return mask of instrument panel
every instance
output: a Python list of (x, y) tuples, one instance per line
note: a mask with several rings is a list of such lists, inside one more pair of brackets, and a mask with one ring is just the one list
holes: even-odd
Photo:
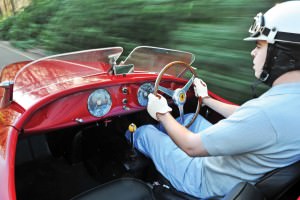
[[(105, 115), (110, 111), (112, 104), (112, 100), (111, 96), (107, 90), (105, 89), (97, 89), (89, 95), (87, 102), (87, 104), (88, 110), (91, 115), (95, 117), (101, 117)], [(139, 86), (136, 94), (138, 102), (140, 106), (146, 107), (148, 102), (148, 95), (154, 91), (154, 84), (152, 83), (146, 82)], [(128, 103), (128, 99), (129, 98), (125, 97), (122, 99), (123, 109), (126, 110), (130, 110), (130, 108), (126, 106)], [(125, 86), (121, 88), (121, 90), (123, 95), (128, 95), (129, 91), (128, 87)]]
[(110, 95), (107, 90), (103, 89), (97, 89), (89, 95), (87, 102), (88, 111), (89, 111), (92, 116), (97, 117), (101, 117), (108, 113), (111, 108), (112, 104), (112, 100)]
[(137, 93), (137, 97), (138, 101), (141, 106), (147, 106), (148, 102), (148, 96), (149, 94), (154, 92), (154, 84), (152, 83), (146, 83), (142, 84), (139, 88)]
[[(111, 117), (124, 115), (138, 111), (145, 110), (148, 102), (148, 94), (153, 92), (154, 88), (154, 81), (152, 82), (136, 82), (120, 84), (95, 88), (77, 92), (57, 99), (38, 110), (27, 123), (24, 128), (25, 132), (29, 133), (46, 130), (52, 130), (83, 124), (109, 119)], [(182, 83), (171, 81), (165, 81), (162, 86), (173, 89), (184, 85)]]

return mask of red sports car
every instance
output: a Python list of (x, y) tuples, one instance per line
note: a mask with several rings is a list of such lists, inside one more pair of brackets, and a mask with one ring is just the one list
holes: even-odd
[[(134, 135), (133, 123), (137, 126), (156, 122), (147, 114), (146, 107), (149, 93), (160, 93), (166, 96), (169, 103), (173, 108), (172, 114), (177, 117), (189, 112), (199, 113), (215, 124), (222, 117), (201, 103), (194, 95), (192, 84), (197, 74), (191, 65), (195, 59), (193, 54), (181, 51), (147, 46), (136, 47), (125, 60), (119, 61), (123, 50), (121, 47), (103, 48), (62, 54), (31, 61), (19, 62), (3, 67), (0, 76), (0, 200), (25, 200), (112, 199), (195, 199), (195, 197), (176, 191), (157, 171), (151, 161), (138, 153), (124, 137), (125, 132), (130, 126)], [(234, 187), (232, 191), (224, 197), (212, 197), (212, 199), (296, 199), (298, 195), (300, 163), (288, 167), (276, 170), (268, 174), (254, 186), (248, 183), (242, 183)], [(210, 96), (222, 101), (228, 102), (211, 92)], [(183, 92), (179, 94), (172, 92), (180, 87)], [(186, 102), (183, 106), (177, 102)]]

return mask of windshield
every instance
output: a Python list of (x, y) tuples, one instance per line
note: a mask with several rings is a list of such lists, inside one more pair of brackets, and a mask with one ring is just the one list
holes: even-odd
[(74, 79), (96, 74), (106, 73), (111, 70), (112, 64), (111, 66), (110, 61), (113, 57), (116, 61), (121, 54), (123, 50), (121, 47), (114, 47), (110, 48), (96, 49), (91, 50), (81, 51), (57, 55), (46, 57), (32, 62), (28, 64), (18, 72), (15, 78), (14, 83), (14, 91), (22, 88), (24, 92), (29, 91), (35, 90), (52, 84), (66, 82)]
[[(123, 52), (123, 47), (110, 47), (112, 48), (95, 49), (75, 52), (51, 56), (40, 59), (32, 62), (23, 67), (17, 74), (14, 81), (14, 92), (22, 89), (22, 93), (40, 89), (48, 86), (54, 87), (58, 83), (71, 83), (88, 76), (99, 74), (107, 73), (113, 70), (117, 70), (111, 68), (118, 66), (114, 64), (115, 62)], [(125, 66), (130, 70), (124, 73), (130, 73), (147, 72), (156, 73), (160, 72), (163, 67), (169, 63), (175, 61), (181, 61), (190, 64), (194, 61), (194, 55), (190, 53), (186, 52), (162, 48), (145, 46), (141, 46), (134, 49), (120, 66)], [(183, 72), (184, 68), (175, 66), (165, 73), (176, 76), (180, 76)]]
[[(194, 55), (188, 52), (162, 48), (147, 46), (142, 46), (135, 48), (129, 55), (126, 59), (123, 64), (125, 65), (132, 64), (134, 65), (134, 72), (150, 72), (159, 73), (162, 69), (165, 66), (171, 62), (176, 61), (181, 61), (186, 63), (190, 65), (194, 62), (195, 58)], [(184, 68), (180, 67), (173, 67), (172, 70), (168, 70), (166, 73), (171, 74), (169, 75), (180, 76), (183, 72)]]

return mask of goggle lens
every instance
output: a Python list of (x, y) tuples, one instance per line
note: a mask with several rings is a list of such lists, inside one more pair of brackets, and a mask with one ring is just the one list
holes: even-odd
[(262, 33), (265, 24), (264, 23), (264, 17), (262, 13), (258, 13), (254, 18), (254, 21), (249, 30), (249, 32), (251, 35), (251, 37), (253, 37), (257, 36)]

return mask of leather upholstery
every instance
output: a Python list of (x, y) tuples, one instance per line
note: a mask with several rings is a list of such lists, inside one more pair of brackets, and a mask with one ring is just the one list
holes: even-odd
[(241, 182), (235, 186), (222, 200), (265, 200), (265, 199), (262, 193), (254, 186), (249, 183), (245, 182)]
[[(152, 188), (140, 180), (131, 178), (122, 178), (99, 186), (75, 197), (71, 200), (97, 200), (101, 199), (120, 200), (151, 200), (155, 199), (162, 200), (195, 200), (196, 198), (177, 191), (172, 188), (156, 187)], [(300, 182), (300, 161), (299, 161), (291, 165), (283, 168), (277, 169), (267, 174), (263, 177), (254, 185), (244, 182), (238, 184), (223, 198), (214, 197), (209, 199), (211, 200), (215, 199), (230, 200), (276, 200), (283, 196), (291, 187)]]
[(137, 179), (129, 178), (121, 178), (96, 187), (83, 193), (79, 194), (79, 195), (72, 198), (71, 200), (153, 200), (155, 199), (150, 186), (149, 186), (143, 182)]
[(267, 199), (274, 200), (278, 199), (286, 193), (291, 187), (300, 182), (300, 161), (297, 162), (287, 167), (277, 169), (269, 173), (264, 176), (257, 182), (255, 186), (262, 192)]

